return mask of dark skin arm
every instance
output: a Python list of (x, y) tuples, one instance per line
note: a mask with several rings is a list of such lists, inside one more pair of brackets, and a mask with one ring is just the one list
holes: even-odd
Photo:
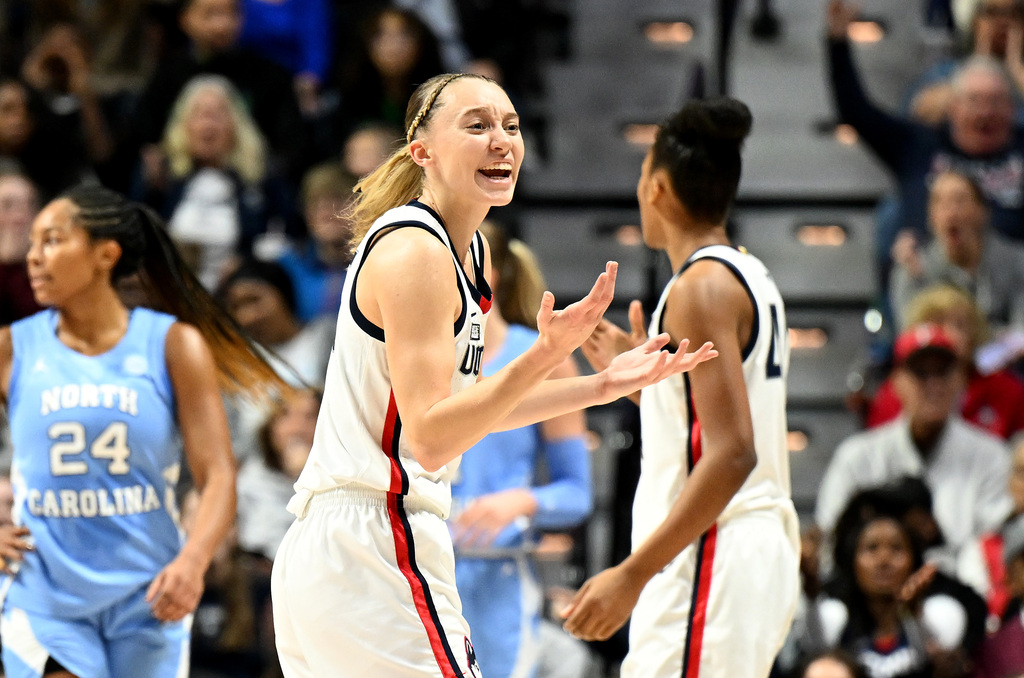
[(177, 322), (168, 332), (166, 342), (166, 359), (178, 410), (178, 422), (184, 443), (185, 455), (201, 497), (196, 513), (195, 526), (178, 556), (167, 565), (151, 583), (146, 596), (156, 618), (162, 621), (176, 621), (196, 609), (204, 588), (203, 579), (218, 543), (224, 538), (234, 521), (236, 508), (235, 467), (227, 421), (216, 380), (216, 366), (207, 344), (196, 328)]
[[(11, 564), (23, 559), (23, 552), (31, 549), (31, 545), (25, 538), (29, 536), (29, 531), (25, 528), (8, 524), (0, 526), (0, 572), (12, 574)], [(0, 331), (0, 402), (6, 409), (13, 359), (13, 348), (10, 329), (4, 326)]]
[(753, 306), (743, 286), (725, 266), (710, 260), (693, 264), (674, 284), (666, 308), (663, 328), (676, 342), (687, 336), (694, 342), (713, 341), (719, 352), (718, 359), (704, 363), (689, 373), (692, 396), (702, 434), (702, 455), (662, 524), (626, 560), (588, 580), (565, 612), (565, 629), (584, 640), (606, 640), (627, 621), (645, 584), (688, 546), (708, 530), (756, 465), (751, 415), (743, 373), (741, 353), (750, 336), (753, 320)]

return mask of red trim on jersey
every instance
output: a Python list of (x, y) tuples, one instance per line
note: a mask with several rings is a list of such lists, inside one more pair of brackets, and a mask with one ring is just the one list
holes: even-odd
[(434, 655), (443, 678), (464, 678), (454, 671), (448, 658), (445, 640), (441, 637), (431, 611), (431, 606), (422, 582), (413, 570), (412, 555), (402, 516), (403, 508), (399, 506), (400, 495), (388, 493), (388, 511), (396, 552), (396, 563), (409, 584), (416, 610), (426, 632)]
[[(683, 678), (697, 678), (699, 674), (704, 631), (707, 619), (707, 608), (710, 592), (717, 535), (717, 524), (713, 524), (699, 540), (695, 570), (694, 590), (692, 594), (683, 671)], [(691, 472), (702, 456), (702, 430), (691, 401), (690, 400), (690, 421), (689, 442), (690, 468)]]
[(402, 470), (396, 447), (395, 433), (398, 416), (397, 406), (393, 390), (390, 394), (389, 404), (386, 416), (382, 438), (382, 450), (390, 459), (390, 493), (401, 494), (403, 489), (403, 483)]
[(687, 662), (687, 670), (683, 678), (697, 678), (700, 674), (700, 662), (702, 647), (703, 635), (707, 619), (707, 611), (712, 577), (713, 565), (717, 536), (717, 524), (713, 524), (703, 538), (703, 543), (697, 566), (698, 579), (694, 584), (697, 590), (692, 602), (693, 607), (690, 612), (689, 644)]
[(482, 295), (479, 301), (479, 305), (483, 313), (486, 314), (490, 311), (492, 304), (492, 297)]

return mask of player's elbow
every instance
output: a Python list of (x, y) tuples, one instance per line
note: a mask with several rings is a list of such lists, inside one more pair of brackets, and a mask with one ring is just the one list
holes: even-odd
[(433, 473), (439, 471), (455, 456), (450, 453), (450, 447), (428, 437), (418, 438), (407, 437), (406, 440), (411, 453), (416, 462), (428, 473)]

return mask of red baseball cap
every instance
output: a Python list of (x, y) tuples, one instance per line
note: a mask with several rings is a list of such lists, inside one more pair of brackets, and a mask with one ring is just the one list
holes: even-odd
[(957, 359), (956, 345), (950, 336), (940, 325), (932, 323), (923, 323), (908, 328), (897, 337), (894, 344), (893, 352), (894, 364), (898, 366), (902, 365), (909, 359), (925, 351), (947, 354), (951, 359)]

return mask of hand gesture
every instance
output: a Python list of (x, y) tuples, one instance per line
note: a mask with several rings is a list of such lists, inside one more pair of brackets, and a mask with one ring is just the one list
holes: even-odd
[(513, 488), (479, 497), (470, 503), (453, 522), (453, 540), (456, 545), (464, 547), (489, 546), (502, 531), (518, 517), (532, 514), (537, 502), (529, 490), (522, 488)]
[(668, 344), (670, 337), (666, 332), (649, 339), (639, 346), (614, 358), (606, 369), (600, 373), (604, 380), (604, 392), (611, 399), (630, 394), (666, 378), (692, 369), (701, 363), (717, 357), (718, 353), (708, 341), (693, 353), (686, 353), (689, 343), (686, 339), (681, 341), (674, 354), (662, 349)]
[(626, 575), (619, 565), (602, 572), (585, 582), (572, 601), (561, 614), (565, 618), (564, 627), (573, 636), (585, 640), (605, 640), (625, 624), (632, 612), (643, 588), (643, 584)]
[(598, 278), (593, 287), (586, 297), (570, 305), (561, 311), (554, 311), (554, 296), (549, 292), (544, 293), (537, 319), (540, 343), (562, 358), (566, 357), (582, 344), (593, 332), (613, 298), (618, 264), (614, 262), (608, 262), (606, 269)]
[(25, 538), (31, 535), (27, 528), (10, 524), (0, 525), (0, 572), (10, 575), (15, 573), (17, 569), (16, 564), (23, 560), (23, 552), (33, 550), (34, 546)]
[(933, 580), (937, 572), (937, 566), (932, 563), (926, 563), (908, 577), (899, 591), (898, 598), (901, 604), (905, 606), (915, 617), (919, 614), (922, 600), (927, 589)]
[(1024, 91), (1024, 25), (1018, 22), (1013, 22), (1009, 27), (1006, 40), (1005, 67), (1019, 91)]
[(898, 233), (891, 250), (891, 256), (895, 264), (903, 268), (915, 279), (920, 279), (924, 271), (922, 258), (918, 248), (917, 236), (911, 230), (903, 230)]
[(846, 40), (849, 26), (856, 18), (859, 13), (858, 9), (850, 3), (840, 0), (830, 0), (828, 6), (826, 16), (827, 22), (828, 36), (835, 40)]
[(145, 599), (150, 605), (156, 618), (161, 621), (178, 621), (196, 609), (204, 589), (205, 568), (197, 560), (182, 553), (169, 563), (156, 577), (148, 588)]
[(648, 339), (644, 320), (642, 304), (639, 300), (635, 300), (630, 303), (629, 311), (630, 333), (628, 334), (618, 327), (604, 318), (600, 321), (592, 334), (584, 342), (581, 347), (583, 354), (595, 371), (599, 372), (607, 368), (613, 359), (618, 355), (626, 352), (643, 344)]

